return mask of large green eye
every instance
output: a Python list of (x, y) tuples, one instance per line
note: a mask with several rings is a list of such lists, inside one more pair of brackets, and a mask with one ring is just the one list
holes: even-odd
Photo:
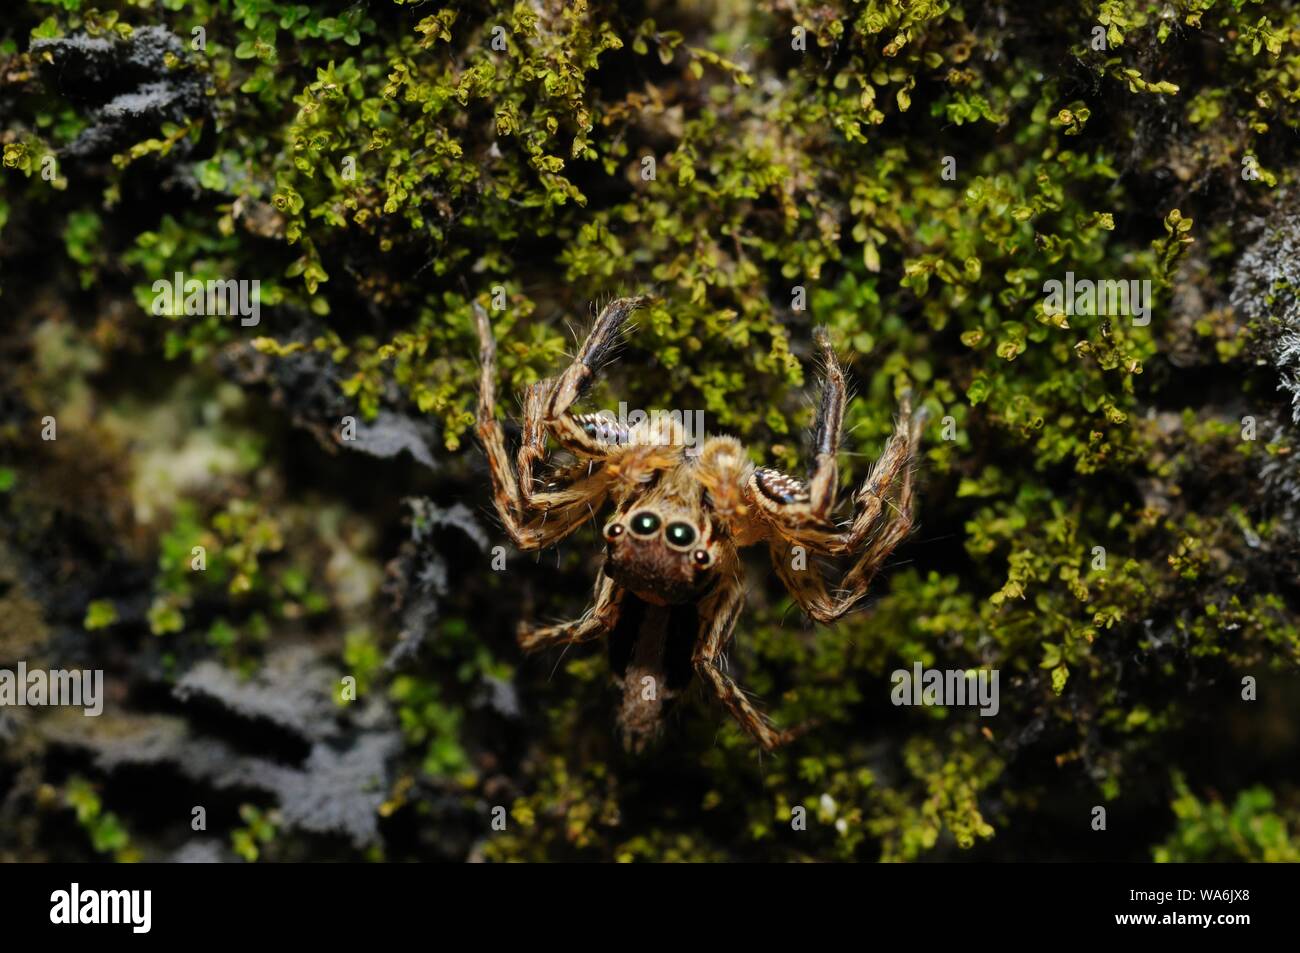
[(661, 523), (659, 517), (653, 513), (648, 511), (636, 514), (631, 519), (629, 524), (632, 531), (638, 535), (647, 536), (651, 535), (657, 531)]
[(665, 534), (667, 542), (672, 546), (680, 548), (685, 548), (695, 541), (697, 534), (693, 526), (684, 522), (675, 522), (668, 525)]

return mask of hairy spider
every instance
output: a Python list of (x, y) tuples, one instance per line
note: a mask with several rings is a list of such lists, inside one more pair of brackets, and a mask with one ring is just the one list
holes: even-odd
[[(814, 333), (823, 368), (823, 384), (814, 437), (815, 456), (807, 484), (774, 469), (753, 466), (739, 440), (725, 436), (708, 437), (695, 452), (688, 449), (678, 420), (656, 415), (630, 428), (601, 415), (578, 415), (570, 410), (611, 354), (625, 321), (647, 298), (616, 299), (603, 309), (572, 364), (559, 376), (534, 383), (524, 395), (521, 443), (512, 468), (495, 410), (495, 342), (486, 312), (475, 308), (482, 363), (476, 429), (487, 456), (496, 509), (509, 536), (521, 551), (555, 545), (611, 502), (614, 511), (603, 527), (606, 559), (596, 578), (594, 604), (576, 621), (539, 628), (521, 623), (517, 640), (526, 652), (608, 637), (614, 667), (625, 694), (619, 720), (627, 748), (638, 751), (659, 732), (663, 703), (697, 675), (748, 733), (769, 751), (789, 741), (808, 727), (782, 731), (773, 727), (724, 669), (723, 654), (745, 601), (738, 548), (766, 542), (775, 571), (799, 606), (815, 621), (830, 624), (861, 603), (877, 570), (913, 526), (912, 466), (924, 417), (904, 396), (894, 432), (864, 483), (852, 497), (853, 515), (836, 523), (837, 459), (846, 396), (844, 375), (823, 328)], [(808, 554), (851, 559), (837, 589), (831, 591)], [(540, 490), (534, 469), (546, 462), (548, 437), (577, 460), (550, 466)]]

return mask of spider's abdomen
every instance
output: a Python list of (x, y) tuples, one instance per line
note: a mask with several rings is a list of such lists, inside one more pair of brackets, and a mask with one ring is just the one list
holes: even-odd
[(609, 654), (614, 681), (623, 692), (617, 719), (626, 749), (635, 753), (645, 750), (661, 733), (665, 713), (674, 698), (690, 684), (693, 674), (691, 655), (699, 622), (696, 607), (690, 604), (668, 607), (654, 606), (630, 595), (624, 599), (618, 622), (609, 637)]

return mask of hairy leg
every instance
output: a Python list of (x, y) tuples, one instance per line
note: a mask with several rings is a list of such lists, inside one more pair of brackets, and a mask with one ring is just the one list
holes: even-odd
[(715, 590), (700, 606), (700, 628), (692, 661), (696, 671), (745, 731), (757, 740), (764, 749), (772, 751), (806, 731), (806, 727), (779, 732), (753, 704), (741, 688), (721, 667), (721, 653), (730, 639), (744, 602), (743, 588), (738, 577), (728, 577)]
[(617, 446), (618, 435), (597, 415), (574, 416), (570, 411), (573, 404), (588, 390), (596, 375), (612, 354), (624, 325), (631, 314), (650, 299), (643, 296), (615, 299), (602, 310), (572, 364), (556, 380), (547, 382), (548, 389), (542, 417), (548, 430), (563, 447), (578, 456), (599, 459), (605, 458), (613, 447)]
[(846, 395), (846, 385), (842, 369), (835, 355), (825, 328), (818, 327), (814, 333), (819, 356), (822, 363), (822, 388), (814, 430), (814, 460), (807, 483), (771, 468), (756, 468), (748, 479), (745, 495), (758, 511), (788, 532), (797, 532), (810, 539), (832, 541), (838, 534), (832, 520), (837, 498), (838, 460)]
[(863, 547), (849, 570), (841, 579), (839, 589), (832, 595), (828, 590), (819, 568), (809, 561), (809, 551), (798, 552), (799, 544), (784, 536), (775, 535), (768, 541), (774, 569), (791, 595), (805, 612), (817, 622), (830, 624), (855, 608), (868, 593), (873, 579), (890, 554), (913, 528), (913, 494), (910, 470), (904, 473), (897, 497), (897, 514), (880, 529)]
[(809, 480), (809, 515), (813, 521), (824, 525), (831, 520), (836, 500), (838, 473), (837, 457), (840, 445), (846, 393), (844, 374), (832, 348), (827, 330), (820, 326), (813, 334), (823, 363), (823, 379), (821, 396), (814, 433), (814, 461)]
[[(910, 396), (904, 395), (894, 431), (868, 477), (854, 496), (855, 517), (843, 542), (842, 552), (857, 553), (876, 527), (888, 500), (889, 493), (897, 480), (898, 486), (895, 502), (897, 529), (891, 522), (885, 531), (885, 536), (895, 536), (899, 541), (910, 529), (913, 516), (913, 479), (915, 459), (920, 444), (921, 432), (927, 416), (924, 410), (912, 412)], [(896, 543), (888, 545), (891, 550)]]
[(868, 477), (853, 496), (854, 515), (846, 530), (835, 530), (827, 524), (810, 520), (811, 490), (798, 480), (770, 469), (757, 469), (750, 481), (749, 496), (771, 524), (775, 533), (816, 552), (827, 555), (855, 555), (863, 549), (872, 533), (877, 529), (895, 483), (899, 485), (896, 504), (900, 515), (910, 516), (912, 493), (912, 470), (925, 416), (923, 412), (912, 414), (909, 397), (905, 396), (900, 403), (900, 412), (894, 431)]
[(539, 420), (541, 397), (535, 386), (525, 397), (524, 433), (517, 459), (525, 489), (511, 467), (503, 431), (495, 415), (496, 346), (486, 312), (476, 305), (475, 313), (480, 345), (481, 374), (477, 409), (476, 432), (486, 453), (496, 511), (513, 543), (522, 551), (540, 549), (559, 541), (579, 527), (605, 500), (612, 477), (597, 469), (555, 491), (537, 494), (532, 492), (532, 465), (544, 456), (544, 439)]
[(595, 602), (582, 617), (574, 621), (546, 627), (532, 627), (524, 623), (520, 624), (517, 635), (518, 643), (525, 652), (534, 652), (551, 646), (575, 644), (597, 638), (612, 630), (617, 623), (625, 591), (602, 573), (597, 578)]

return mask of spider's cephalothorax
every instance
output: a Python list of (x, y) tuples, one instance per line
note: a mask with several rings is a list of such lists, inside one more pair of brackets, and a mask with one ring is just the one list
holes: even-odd
[(614, 582), (638, 598), (657, 606), (695, 602), (718, 578), (713, 568), (719, 547), (726, 545), (725, 532), (714, 526), (704, 502), (702, 491), (688, 461), (649, 480), (643, 491), (629, 496), (603, 528), (607, 556), (604, 571)]
[[(654, 417), (628, 429), (604, 417), (570, 412), (611, 352), (626, 319), (645, 299), (624, 297), (607, 305), (570, 367), (557, 378), (540, 381), (525, 393), (521, 443), (512, 466), (495, 412), (495, 344), (486, 312), (475, 309), (483, 362), (476, 428), (488, 459), (496, 510), (516, 546), (527, 551), (556, 544), (610, 503), (614, 509), (602, 522), (607, 558), (596, 580), (594, 605), (578, 621), (542, 628), (520, 625), (519, 642), (526, 652), (607, 636), (616, 675), (625, 692), (619, 719), (628, 747), (639, 751), (660, 729), (663, 704), (698, 676), (765, 749), (774, 749), (800, 732), (775, 730), (724, 670), (722, 658), (744, 603), (738, 548), (766, 542), (777, 574), (801, 608), (816, 621), (829, 624), (860, 604), (881, 564), (912, 528), (912, 467), (923, 420), (904, 396), (895, 430), (864, 483), (852, 496), (853, 513), (843, 522), (835, 518), (838, 477), (837, 458), (845, 400), (845, 381), (824, 329), (815, 336), (824, 369), (824, 383), (814, 436), (815, 456), (807, 483), (772, 469), (753, 467), (742, 445), (731, 437), (710, 437), (692, 454), (680, 426), (672, 418)], [(844, 557), (851, 561), (834, 591), (828, 588), (817, 566), (807, 556)], [(542, 481), (533, 472), (546, 458), (548, 437), (577, 461), (549, 468)]]

